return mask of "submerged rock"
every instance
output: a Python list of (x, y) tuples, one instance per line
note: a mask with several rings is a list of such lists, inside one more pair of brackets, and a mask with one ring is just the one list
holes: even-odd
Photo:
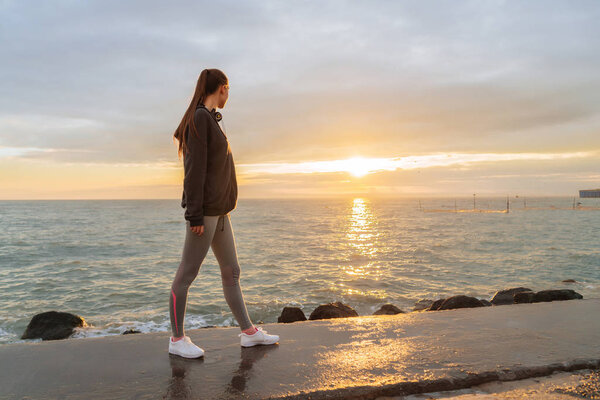
[(298, 321), (306, 321), (307, 319), (304, 313), (300, 308), (296, 307), (284, 307), (281, 314), (278, 318), (277, 323), (290, 323)]
[(359, 315), (354, 309), (347, 305), (340, 302), (336, 302), (317, 306), (318, 307), (310, 314), (309, 319), (310, 320), (338, 318), (355, 317)]
[(84, 327), (88, 325), (82, 317), (66, 312), (49, 311), (41, 313), (35, 315), (29, 323), (21, 339), (33, 339), (40, 338), (43, 340), (57, 340), (67, 338), (73, 334), (75, 327)]
[(400, 309), (392, 304), (384, 304), (384, 305), (380, 307), (380, 309), (374, 312), (373, 315), (394, 315), (400, 313), (405, 313)]

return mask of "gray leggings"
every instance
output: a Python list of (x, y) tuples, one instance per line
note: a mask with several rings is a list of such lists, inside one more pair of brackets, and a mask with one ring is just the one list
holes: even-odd
[(239, 281), (240, 268), (238, 263), (234, 237), (229, 214), (215, 216), (204, 216), (204, 233), (200, 236), (192, 231), (190, 227), (190, 222), (186, 220), (186, 234), (181, 263), (176, 273), (172, 284), (169, 303), (172, 337), (180, 337), (184, 335), (184, 320), (188, 290), (198, 273), (210, 246), (219, 264), (224, 294), (228, 304), (241, 329), (245, 330), (253, 326), (248, 314)]

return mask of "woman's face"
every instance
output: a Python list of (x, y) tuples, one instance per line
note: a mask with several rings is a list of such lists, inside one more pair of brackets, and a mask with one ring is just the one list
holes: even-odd
[(219, 100), (219, 108), (223, 108), (225, 105), (228, 99), (229, 93), (229, 85), (228, 83), (224, 85), (221, 85), (219, 93), (220, 93)]

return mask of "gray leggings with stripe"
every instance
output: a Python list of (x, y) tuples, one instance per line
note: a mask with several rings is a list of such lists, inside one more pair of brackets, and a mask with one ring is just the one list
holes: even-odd
[(253, 326), (247, 311), (239, 281), (240, 267), (238, 263), (234, 237), (229, 214), (214, 216), (204, 216), (204, 231), (202, 235), (195, 234), (190, 227), (190, 222), (186, 220), (186, 233), (181, 263), (178, 268), (172, 284), (169, 303), (172, 337), (180, 337), (184, 335), (184, 319), (187, 300), (188, 290), (198, 273), (210, 246), (219, 264), (224, 294), (226, 300), (241, 329), (245, 330)]

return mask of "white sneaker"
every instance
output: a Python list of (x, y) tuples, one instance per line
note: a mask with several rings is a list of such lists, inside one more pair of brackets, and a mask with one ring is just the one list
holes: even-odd
[(278, 335), (272, 335), (265, 333), (268, 332), (261, 327), (257, 327), (258, 331), (251, 335), (249, 335), (243, 332), (237, 335), (241, 337), (241, 346), (245, 347), (249, 347), (257, 345), (268, 345), (276, 343), (280, 340)]
[(169, 339), (169, 353), (181, 356), (187, 358), (196, 358), (204, 356), (204, 350), (193, 343), (188, 336), (184, 336), (184, 338), (177, 341), (173, 342), (171, 336)]

